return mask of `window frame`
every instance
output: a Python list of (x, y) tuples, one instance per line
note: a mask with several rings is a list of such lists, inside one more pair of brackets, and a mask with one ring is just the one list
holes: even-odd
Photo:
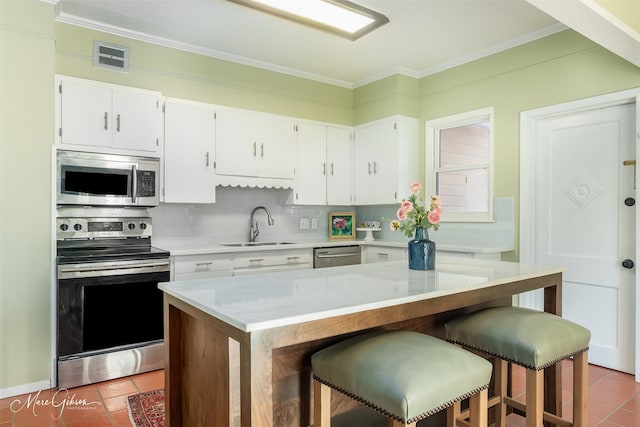
[[(427, 194), (436, 194), (436, 175), (440, 172), (467, 170), (488, 169), (488, 204), (486, 212), (447, 212), (445, 207), (443, 210), (441, 222), (494, 222), (493, 213), (494, 185), (494, 107), (488, 107), (475, 110), (425, 121), (425, 185), (428, 190)], [(440, 131), (452, 128), (489, 121), (489, 162), (470, 165), (466, 167), (435, 167), (439, 164), (440, 154)]]

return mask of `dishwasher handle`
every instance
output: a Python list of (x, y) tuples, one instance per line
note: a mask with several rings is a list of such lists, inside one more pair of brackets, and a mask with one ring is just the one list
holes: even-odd
[(361, 255), (357, 252), (346, 253), (334, 254), (329, 254), (325, 252), (320, 252), (315, 256), (318, 258), (336, 258), (349, 257)]

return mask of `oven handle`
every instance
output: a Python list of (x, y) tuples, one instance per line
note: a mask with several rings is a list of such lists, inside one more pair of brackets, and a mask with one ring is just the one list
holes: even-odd
[(58, 271), (58, 279), (64, 279), (105, 276), (132, 274), (139, 274), (170, 271), (170, 262), (166, 261), (148, 262), (141, 262), (134, 264), (115, 263), (106, 265), (104, 264), (94, 264), (59, 266)]

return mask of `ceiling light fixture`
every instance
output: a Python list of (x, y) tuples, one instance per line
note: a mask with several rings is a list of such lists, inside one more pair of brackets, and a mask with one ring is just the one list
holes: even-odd
[(362, 6), (346, 0), (228, 0), (236, 3), (269, 13), (350, 39), (355, 40), (390, 21), (386, 16)]

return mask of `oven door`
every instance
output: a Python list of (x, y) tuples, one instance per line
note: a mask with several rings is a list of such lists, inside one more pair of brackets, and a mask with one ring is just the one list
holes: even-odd
[(77, 264), (63, 264), (58, 266), (57, 325), (57, 352), (59, 359), (80, 357), (84, 354), (108, 351), (114, 351), (139, 346), (163, 339), (163, 294), (158, 288), (158, 283), (170, 280), (168, 258), (157, 259), (118, 261)]

